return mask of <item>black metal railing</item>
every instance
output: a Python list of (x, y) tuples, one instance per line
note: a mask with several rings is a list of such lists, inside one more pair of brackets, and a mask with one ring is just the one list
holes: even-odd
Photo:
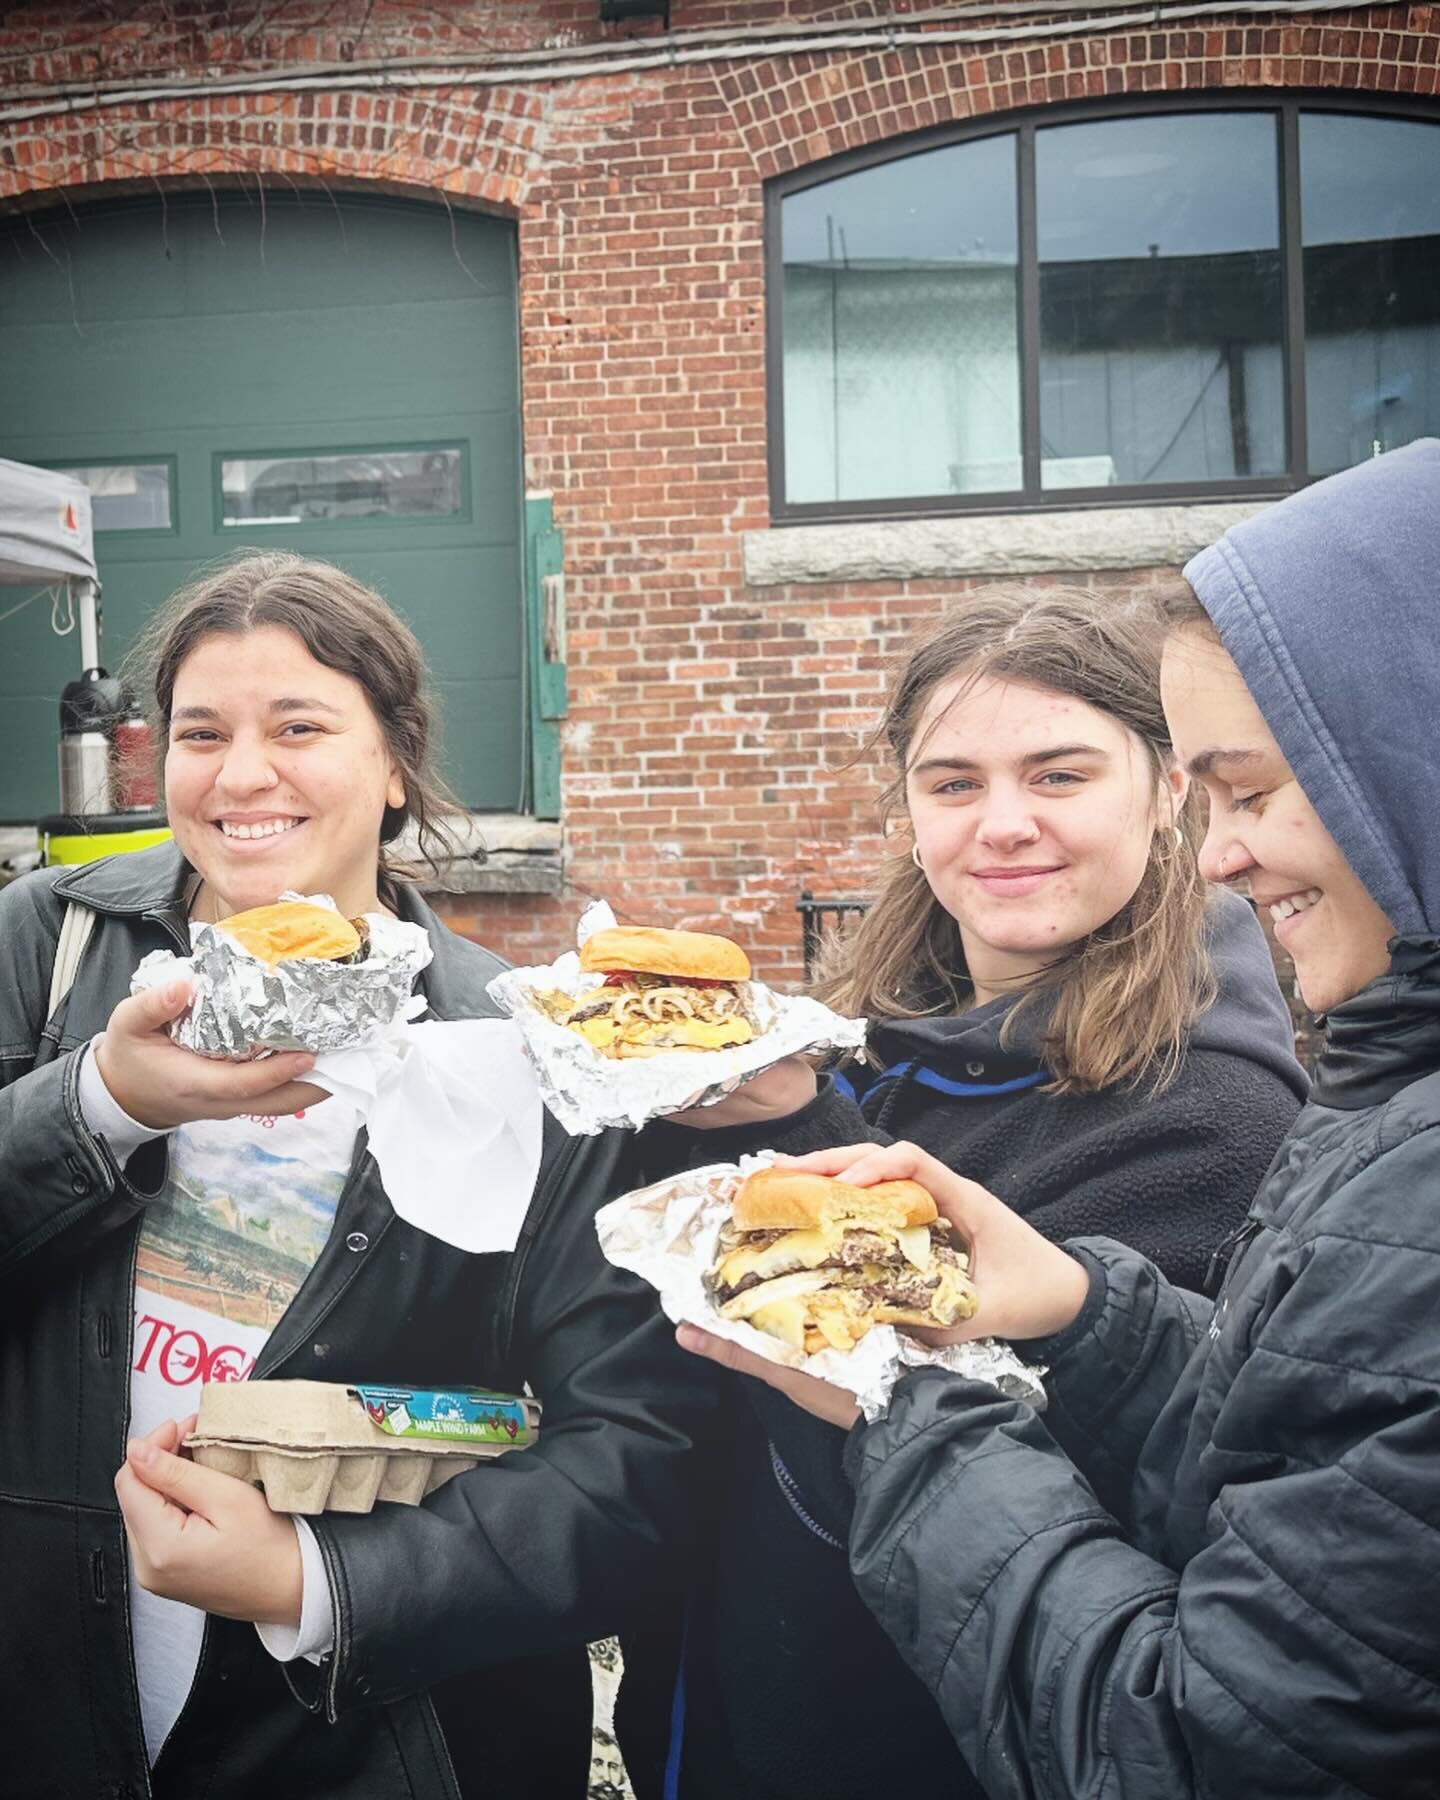
[(870, 904), (868, 899), (848, 897), (815, 897), (807, 890), (803, 890), (795, 907), (801, 918), (804, 974), (807, 983), (811, 980), (824, 935), (824, 922), (826, 915), (832, 915), (832, 928), (838, 928), (845, 915), (864, 913)]

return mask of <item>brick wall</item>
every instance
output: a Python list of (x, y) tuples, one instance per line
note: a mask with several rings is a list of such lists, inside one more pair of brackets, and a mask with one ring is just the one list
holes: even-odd
[[(842, 769), (873, 719), (886, 661), (916, 621), (963, 597), (967, 583), (881, 583), (746, 590), (739, 534), (768, 524), (761, 191), (765, 178), (841, 151), (950, 121), (1078, 98), (1165, 90), (1306, 88), (1434, 95), (1440, 82), (1440, 7), (1417, 4), (1257, 21), (1227, 14), (1107, 35), (1080, 19), (1032, 43), (987, 44), (981, 35), (1016, 19), (964, 20), (972, 40), (888, 47), (884, 32), (860, 46), (481, 86), (455, 65), (440, 84), (388, 92), (313, 91), (142, 101), (0, 126), (0, 201), (26, 205), (201, 182), (306, 181), (434, 196), (515, 216), (520, 234), (525, 449), (530, 486), (551, 490), (567, 550), (572, 698), (563, 754), (569, 896), (456, 899), (448, 909), (459, 926), (524, 961), (562, 948), (585, 895), (605, 894), (627, 918), (733, 929), (770, 975), (793, 979), (799, 966), (798, 890), (861, 891), (880, 851), (872, 829), (873, 769)], [(643, 56), (653, 26), (601, 27), (591, 0), (498, 0), (441, 6), (386, 0), (280, 1), (241, 31), (236, 9), (203, 5), (29, 6), (0, 18), (0, 67), (16, 82), (148, 81), (158, 74), (281, 73), (303, 63), (365, 64), (393, 56), (476, 56), (621, 43)], [(914, 8), (798, 0), (674, 0), (673, 29), (854, 24)]]

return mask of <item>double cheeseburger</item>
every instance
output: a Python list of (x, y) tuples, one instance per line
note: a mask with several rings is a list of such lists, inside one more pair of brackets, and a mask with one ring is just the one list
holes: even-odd
[(272, 967), (282, 961), (294, 959), (346, 960), (362, 949), (362, 935), (355, 925), (332, 909), (304, 902), (285, 901), (240, 912), (218, 922), (218, 927), (257, 959)]
[(950, 1225), (939, 1217), (932, 1196), (915, 1181), (900, 1180), (862, 1188), (837, 1179), (776, 1167), (752, 1173), (739, 1187), (706, 1284), (720, 1312), (730, 1320), (742, 1320), (808, 1354), (827, 1348), (848, 1351), (877, 1323), (948, 1328), (972, 1316), (978, 1301), (967, 1275), (967, 1257), (950, 1242)]
[(713, 1050), (746, 1044), (757, 1034), (757, 1024), (736, 984), (748, 980), (752, 969), (743, 949), (718, 935), (644, 927), (618, 927), (593, 933), (578, 952), (581, 970), (604, 975), (603, 987), (576, 1000), (561, 991), (535, 995), (549, 1017), (580, 1035), (604, 1056), (617, 1059), (654, 1056), (665, 1052)]

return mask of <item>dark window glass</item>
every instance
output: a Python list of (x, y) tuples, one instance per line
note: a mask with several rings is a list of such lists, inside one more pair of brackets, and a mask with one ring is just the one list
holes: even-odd
[(1035, 136), (1041, 323), (1041, 484), (1048, 489), (1115, 484), (1180, 483), (1280, 473), (1285, 467), (1281, 286), (1275, 117), (1267, 113), (1201, 114), (1101, 121), (1039, 130)]
[(100, 464), (64, 467), (64, 472), (83, 483), (91, 491), (93, 528), (97, 531), (120, 530), (170, 530), (173, 520), (170, 465), (164, 462)]
[(462, 454), (459, 447), (438, 447), (387, 451), (356, 450), (304, 456), (282, 455), (225, 458), (221, 465), (223, 525), (294, 524), (315, 520), (364, 519), (462, 514)]
[(793, 503), (968, 494), (1021, 488), (1017, 270), (1016, 141), (1012, 133), (914, 155), (791, 194), (782, 202), (783, 344), (786, 498)]
[(1327, 474), (1440, 429), (1440, 127), (1428, 123), (1303, 112), (1300, 118), (1301, 207), (1306, 325), (1305, 357), (1309, 468)]

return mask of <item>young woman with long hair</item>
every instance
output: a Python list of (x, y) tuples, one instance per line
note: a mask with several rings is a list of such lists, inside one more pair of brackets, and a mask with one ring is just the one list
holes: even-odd
[[(649, 1292), (602, 1260), (591, 1221), (596, 1205), (632, 1181), (622, 1134), (570, 1141), (547, 1118), (539, 1173), (514, 1252), (469, 1256), (397, 1219), (353, 1110), (304, 1079), (313, 1058), (288, 1053), (242, 1064), (207, 1059), (174, 1044), (165, 1029), (190, 998), (184, 982), (129, 997), (130, 974), (149, 950), (190, 948), (189, 927), (297, 892), (330, 894), (346, 915), (386, 909), (426, 930), (434, 957), (418, 981), (432, 1019), (493, 1017), (485, 985), (500, 963), (441, 924), (406, 877), (397, 839), (411, 823), (428, 850), (445, 803), (431, 767), (424, 669), (415, 638), (377, 595), (335, 567), (280, 553), (248, 556), (204, 577), (162, 610), (149, 635), (171, 845), (26, 877), (0, 892), (0, 1278), (0, 1399), (7, 1423), (0, 1461), (0, 1683), (6, 1695), (5, 1794), (15, 1800), (96, 1794), (220, 1800), (423, 1800), (585, 1793), (591, 1742), (586, 1640), (616, 1629), (678, 1512), (696, 1394)], [(538, 1446), (458, 1476), (419, 1505), (291, 1522), (247, 1484), (177, 1456), (177, 1417), (193, 1410), (202, 1380), (274, 1378), (532, 1389), (546, 1408)], [(52, 970), (68, 908), (94, 923), (68, 991), (52, 1006)]]
[[(991, 1800), (1028, 1797), (1365, 1795), (1430, 1800), (1440, 1765), (1440, 1629), (1436, 1611), (1440, 1461), (1440, 856), (1429, 807), (1440, 674), (1434, 653), (1435, 570), (1440, 558), (1440, 442), (1432, 438), (1327, 479), (1237, 528), (1192, 562), (1164, 655), (1163, 690), (1177, 755), (1209, 797), (1202, 870), (1267, 906), (1306, 1003), (1327, 1021), (1315, 1087), (1228, 1245), (1228, 1266), (1214, 1302), (1170, 1283), (1153, 1262), (1107, 1238), (1052, 1245), (1000, 1198), (909, 1144), (849, 1147), (809, 1163), (862, 1184), (906, 1175), (924, 1181), (971, 1247), (980, 1305), (961, 1334), (1012, 1338), (1047, 1369), (1045, 1414), (933, 1369), (904, 1377), (879, 1421), (855, 1426), (845, 1454), (855, 1509), (843, 1532), (857, 1589), (930, 1697)], [(682, 1340), (787, 1394), (837, 1426), (853, 1421), (850, 1397), (682, 1329)]]
[[(798, 1059), (771, 1071), (723, 1103), (647, 1133), (658, 1151), (706, 1163), (763, 1147), (796, 1153), (861, 1137), (913, 1139), (949, 1167), (991, 1187), (1050, 1238), (1102, 1232), (1142, 1249), (1175, 1279), (1199, 1286), (1211, 1255), (1237, 1221), (1306, 1090), (1263, 933), (1241, 900), (1209, 890), (1195, 867), (1196, 826), (1159, 702), (1159, 649), (1153, 611), (1112, 595), (1040, 587), (967, 596), (918, 637), (901, 664), (882, 722), (892, 770), (884, 808), (896, 847), (865, 920), (842, 944), (819, 990), (831, 1004), (871, 1020), (866, 1061), (820, 1077)], [(717, 1458), (712, 1529), (685, 1628), (683, 1737), (656, 1722), (666, 1677), (633, 1678), (620, 1710), (627, 1758), (658, 1785), (658, 1753), (645, 1759), (639, 1717), (648, 1699), (651, 1744), (665, 1740), (673, 1792), (777, 1800), (805, 1789), (858, 1800), (894, 1786), (976, 1792), (937, 1709), (856, 1599), (843, 1556), (844, 1522), (828, 1501), (842, 1440), (748, 1385), (731, 1409), (731, 1438)]]

